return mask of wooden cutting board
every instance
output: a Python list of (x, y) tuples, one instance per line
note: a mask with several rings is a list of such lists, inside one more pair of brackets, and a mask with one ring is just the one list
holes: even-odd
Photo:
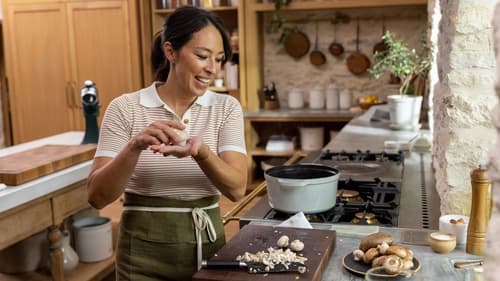
[(193, 276), (193, 281), (254, 281), (258, 280), (275, 281), (293, 280), (310, 281), (320, 281), (324, 270), (335, 247), (336, 234), (334, 230), (305, 229), (256, 225), (249, 224), (245, 226), (221, 249), (217, 253), (211, 260), (235, 260), (237, 255), (241, 255), (246, 252), (255, 253), (259, 251), (264, 251), (271, 247), (276, 247), (277, 240), (283, 235), (287, 235), (292, 240), (298, 239), (304, 242), (305, 246), (302, 254), (309, 259), (305, 263), (308, 269), (304, 274), (290, 272), (282, 273), (256, 274), (251, 274), (242, 269), (214, 270), (202, 269)]
[(5, 156), (0, 158), (0, 182), (9, 185), (18, 185), (63, 169), (82, 162), (89, 160), (93, 158), (96, 150), (96, 144), (87, 144), (85, 145), (46, 145)]

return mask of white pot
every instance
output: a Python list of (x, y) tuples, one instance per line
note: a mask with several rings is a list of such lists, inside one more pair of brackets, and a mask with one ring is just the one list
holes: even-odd
[(106, 217), (86, 217), (81, 219), (76, 220), (73, 224), (75, 231), (75, 246), (81, 262), (97, 262), (111, 257), (113, 253), (112, 244), (112, 233), (111, 220)]
[(299, 127), (300, 137), (301, 149), (305, 151), (316, 151), (321, 150), (324, 144), (324, 128), (322, 127), (314, 127), (310, 128), (306, 127), (301, 127), (300, 129)]
[(390, 117), (390, 124), (391, 128), (398, 129), (408, 129), (410, 130), (418, 128), (421, 108), (422, 102), (422, 96), (393, 95), (389, 95), (388, 98), (388, 102)]
[(277, 210), (288, 213), (296, 213), (301, 211), (305, 213), (316, 213), (325, 211), (334, 207), (336, 202), (336, 197), (339, 175), (338, 170), (328, 166), (312, 164), (297, 164), (299, 165), (279, 166), (270, 169), (265, 172), (265, 176), (267, 183), (267, 188), (268, 200), (271, 207)]

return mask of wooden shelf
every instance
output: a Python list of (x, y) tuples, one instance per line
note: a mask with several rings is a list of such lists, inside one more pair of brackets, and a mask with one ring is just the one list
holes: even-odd
[(248, 111), (244, 113), (245, 119), (254, 122), (324, 122), (347, 122), (359, 114), (359, 112), (347, 110), (325, 110), (297, 109), (280, 109), (278, 110), (270, 110)]
[(291, 151), (281, 152), (277, 152), (267, 151), (263, 148), (254, 148), (248, 151), (251, 156), (265, 156), (280, 157), (284, 157), (291, 156), (296, 152), (299, 150)]
[[(427, 0), (338, 0), (334, 1), (308, 1), (292, 2), (287, 6), (285, 6), (281, 9), (286, 10), (319, 10), (324, 9), (347, 8), (370, 7), (379, 7), (398, 6), (421, 5), (427, 5)], [(275, 7), (273, 3), (258, 3), (251, 6), (250, 9), (256, 12), (270, 12), (275, 10)]]
[[(204, 9), (211, 11), (217, 12), (232, 11), (236, 12), (237, 11), (237, 7), (229, 6), (219, 6), (221, 7), (206, 8)], [(175, 11), (175, 9), (156, 9), (155, 8), (154, 13), (161, 14), (167, 14), (171, 13)]]

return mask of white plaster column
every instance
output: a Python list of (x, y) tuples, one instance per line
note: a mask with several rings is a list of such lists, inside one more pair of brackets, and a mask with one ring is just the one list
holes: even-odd
[[(487, 243), (485, 251), (485, 263), (484, 270), (485, 280), (492, 281), (497, 280), (500, 275), (500, 239), (498, 239), (500, 231), (500, 194), (499, 190), (500, 186), (500, 140), (500, 113), (500, 107), (497, 105), (493, 111), (493, 119), (496, 129), (497, 141), (489, 153), (490, 157), (488, 174), (492, 182), (492, 193), (494, 205), (492, 211), (492, 216), (489, 223), (487, 237)], [(496, 53), (496, 61), (497, 65), (500, 65), (500, 1), (496, 7), (493, 20), (494, 32), (494, 42)], [(497, 68), (496, 93), (500, 97), (500, 68)]]
[(471, 190), (470, 171), (479, 165), (487, 163), (489, 147), (495, 142), (497, 136), (493, 124), (490, 112), (497, 103), (496, 95), (492, 86), (496, 78), (496, 66), (492, 38), (492, 21), (494, 9), (497, 0), (464, 0), (444, 1), (440, 0), (441, 17), (437, 47), (437, 70), (439, 82), (435, 85), (433, 101), (434, 132), (433, 147), (433, 164), (435, 169), (436, 187), (441, 199), (441, 210), (443, 214), (452, 213), (469, 215), (470, 211)]

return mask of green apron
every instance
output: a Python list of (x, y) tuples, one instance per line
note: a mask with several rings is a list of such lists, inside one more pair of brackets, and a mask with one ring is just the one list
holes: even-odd
[[(197, 271), (197, 250), (196, 229), (193, 214), (190, 210), (174, 211), (166, 211), (161, 207), (178, 208), (200, 208), (209, 206), (220, 201), (218, 196), (208, 197), (191, 201), (186, 201), (144, 196), (135, 194), (125, 193), (124, 210), (121, 217), (120, 229), (116, 257), (116, 280), (149, 281), (166, 281), (173, 280), (178, 281), (191, 280), (191, 276)], [(216, 236), (215, 241), (211, 242), (208, 230), (204, 229), (200, 232), (202, 244), (202, 258), (207, 259), (217, 252), (225, 243), (224, 229), (220, 215), (219, 206), (201, 211), (211, 219)], [(140, 209), (142, 207), (153, 207), (145, 211)]]

